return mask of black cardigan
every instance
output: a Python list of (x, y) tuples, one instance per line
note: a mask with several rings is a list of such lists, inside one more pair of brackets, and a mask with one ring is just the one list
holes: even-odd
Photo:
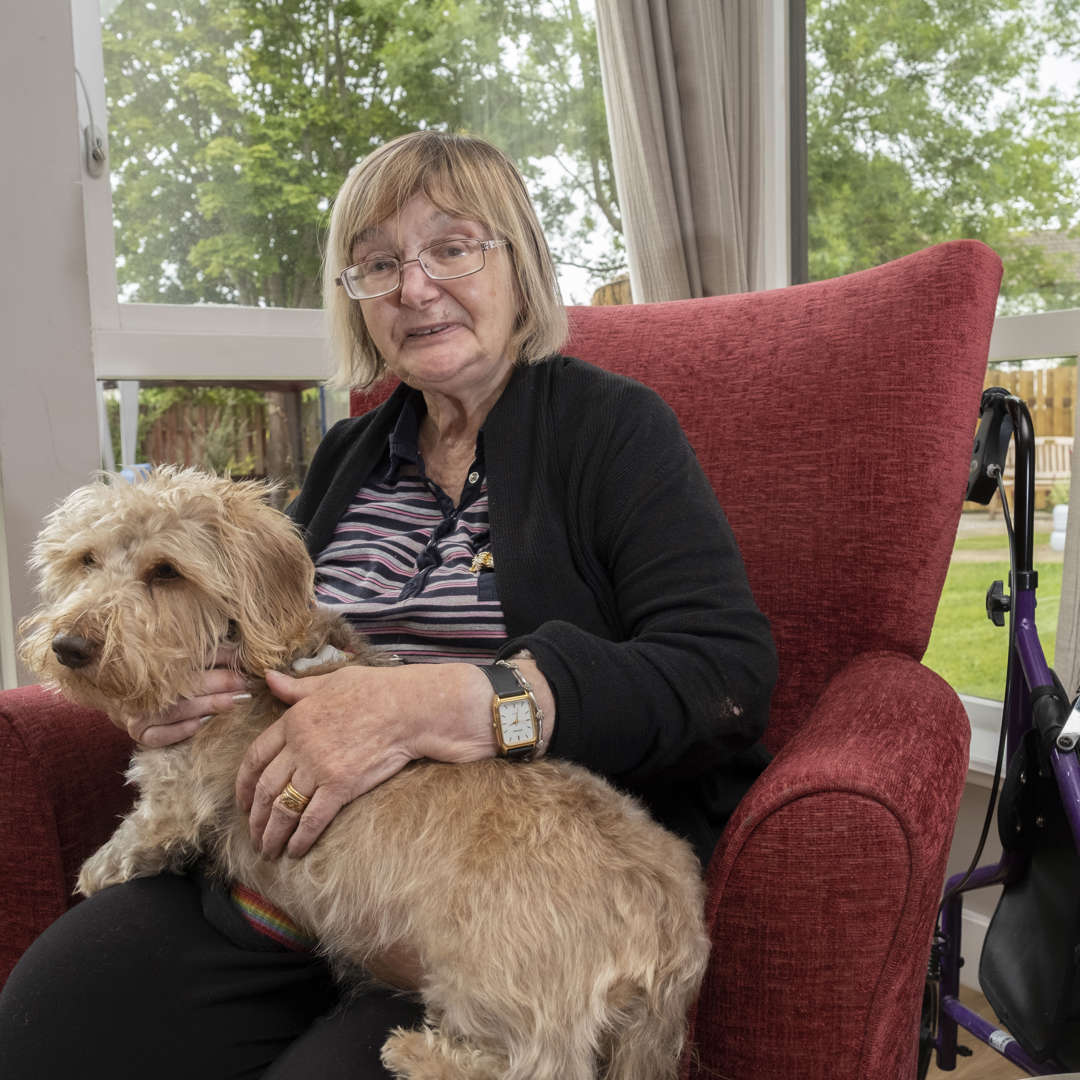
[[(581, 763), (642, 798), (662, 822), (691, 840), (704, 861), (736, 802), (768, 759), (760, 743), (777, 668), (768, 624), (753, 600), (734, 538), (717, 500), (670, 408), (654, 392), (638, 383), (574, 359), (555, 357), (539, 365), (517, 368), (483, 425), (495, 580), (509, 638), (500, 656), (529, 648), (551, 686), (558, 716), (548, 753)], [(407, 387), (402, 386), (377, 410), (336, 424), (321, 442), (291, 514), (303, 528), (313, 556), (330, 541), (338, 520), (383, 455)]]

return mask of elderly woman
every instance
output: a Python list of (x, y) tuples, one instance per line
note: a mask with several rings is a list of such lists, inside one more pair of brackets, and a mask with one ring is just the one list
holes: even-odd
[[(500, 754), (522, 764), (545, 753), (579, 762), (639, 796), (663, 824), (690, 839), (705, 862), (729, 814), (766, 759), (759, 745), (776, 667), (768, 626), (753, 601), (730, 529), (670, 409), (648, 388), (559, 354), (567, 325), (547, 247), (518, 172), (498, 150), (478, 139), (427, 131), (398, 138), (371, 154), (349, 177), (334, 202), (324, 295), (343, 380), (360, 387), (392, 374), (401, 382), (382, 406), (327, 433), (291, 512), (305, 531), (317, 571), (317, 595), (406, 662), (394, 667), (348, 668), (302, 680), (268, 671), (267, 684), (290, 708), (253, 743), (237, 778), (237, 798), (250, 813), (252, 841), (266, 858), (302, 856), (340, 809), (418, 757), (459, 763)], [(289, 1078), (385, 1077), (377, 1055), (389, 1026), (413, 1023), (420, 1011), (412, 997), (376, 985), (361, 997), (338, 1003), (329, 972), (280, 913), (257, 898), (204, 881), (195, 867), (189, 876), (139, 880), (104, 891), (63, 917), (28, 951), (0, 1000), (0, 1073), (9, 1079), (71, 1074)], [(132, 737), (151, 747), (179, 741), (246, 691), (243, 680), (225, 666), (207, 672), (205, 693), (131, 725)], [(375, 974), (406, 992), (421, 975), (418, 957), (394, 955)]]

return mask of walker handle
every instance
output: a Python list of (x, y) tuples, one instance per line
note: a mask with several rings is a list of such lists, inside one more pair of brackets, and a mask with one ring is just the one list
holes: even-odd
[(983, 392), (980, 404), (980, 422), (975, 438), (970, 466), (966, 499), (987, 506), (997, 492), (997, 478), (1004, 469), (1009, 444), (1013, 431), (1013, 423), (1005, 404), (1011, 393), (1002, 387), (990, 387)]

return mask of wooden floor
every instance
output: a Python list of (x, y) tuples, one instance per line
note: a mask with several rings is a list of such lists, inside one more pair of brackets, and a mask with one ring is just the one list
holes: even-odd
[[(960, 1030), (959, 1035), (960, 1044), (968, 1046), (974, 1051), (971, 1057), (958, 1057), (956, 1069), (945, 1073), (932, 1063), (928, 1073), (928, 1080), (1018, 1080), (1026, 1080), (1028, 1074), (967, 1032)], [(984, 997), (977, 991), (961, 986), (960, 1000), (967, 1007), (996, 1024), (996, 1020)]]

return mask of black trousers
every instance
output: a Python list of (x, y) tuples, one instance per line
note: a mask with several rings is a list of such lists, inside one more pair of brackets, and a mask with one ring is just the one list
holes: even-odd
[(365, 1080), (390, 1076), (379, 1063), (379, 1050), (390, 1028), (417, 1026), (423, 1010), (416, 998), (375, 989), (342, 1000), (323, 959), (291, 951), (256, 932), (232, 906), (223, 890), (198, 877), (163, 875), (113, 887), (76, 906), (53, 925), (23, 955), (0, 995), (0, 1076), (7, 1080), (63, 1080), (67, 1077), (170, 1080), (263, 1078), (269, 1080)]

